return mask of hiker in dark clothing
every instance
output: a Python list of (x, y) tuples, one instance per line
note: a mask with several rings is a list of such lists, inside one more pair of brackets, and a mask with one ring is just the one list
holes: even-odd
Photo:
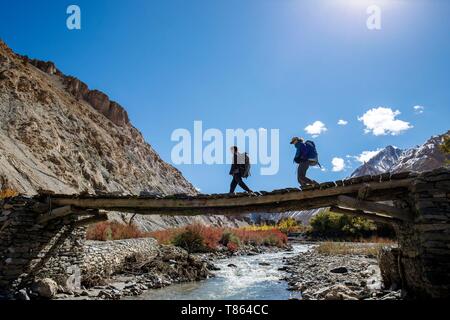
[(314, 185), (319, 183), (306, 177), (307, 170), (309, 169), (310, 163), (307, 153), (307, 147), (303, 138), (293, 137), (290, 143), (294, 145), (296, 149), (296, 154), (294, 160), (294, 162), (298, 163), (297, 179), (302, 188), (309, 185), (309, 186)]
[(249, 173), (246, 169), (246, 154), (241, 154), (236, 146), (234, 146), (230, 149), (233, 155), (233, 160), (229, 174), (233, 176), (233, 179), (230, 185), (230, 193), (234, 193), (237, 186), (238, 185), (244, 190), (249, 193), (253, 192), (249, 188), (242, 180), (243, 177), (248, 177)]

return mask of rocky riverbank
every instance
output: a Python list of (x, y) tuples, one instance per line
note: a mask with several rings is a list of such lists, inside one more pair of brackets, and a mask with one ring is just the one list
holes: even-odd
[(326, 253), (319, 251), (319, 245), (307, 252), (298, 254), (298, 255), (284, 259), (285, 265), (282, 269), (289, 274), (285, 279), (289, 285), (289, 290), (299, 292), (302, 298), (306, 300), (370, 300), (374, 299), (379, 300), (384, 300), (401, 299), (401, 292), (386, 290), (383, 288), (382, 279), (378, 263), (377, 256), (372, 253), (380, 246), (377, 244), (366, 244), (348, 243), (344, 246), (357, 248), (344, 253)]
[[(119, 243), (115, 245), (116, 259), (109, 260), (115, 265), (114, 271), (107, 276), (103, 268), (84, 277), (82, 289), (67, 292), (60, 288), (58, 293), (54, 295), (54, 299), (73, 300), (90, 300), (94, 299), (111, 300), (116, 300), (132, 296), (138, 296), (151, 289), (156, 289), (179, 283), (203, 280), (213, 276), (211, 271), (218, 270), (214, 262), (220, 259), (226, 259), (232, 256), (246, 256), (292, 249), (289, 245), (284, 248), (260, 246), (242, 246), (238, 251), (231, 253), (225, 249), (209, 253), (197, 254), (189, 254), (183, 249), (172, 246), (152, 246), (153, 254), (148, 255), (135, 252), (117, 260), (117, 247)], [(101, 264), (104, 259), (98, 257), (98, 246), (95, 250), (91, 248), (90, 251), (97, 251), (97, 263)], [(131, 240), (124, 240), (121, 247), (125, 249)], [(104, 243), (102, 248), (108, 247), (108, 243)], [(88, 264), (92, 266), (96, 264), (95, 261)], [(104, 258), (109, 256), (100, 255)], [(140, 240), (142, 246), (143, 239)], [(110, 246), (115, 242), (110, 242)]]
[[(176, 283), (202, 280), (211, 276), (210, 270), (214, 267), (207, 261), (193, 255), (189, 255), (186, 251), (176, 247), (170, 246), (161, 246), (158, 250), (158, 254), (150, 259), (141, 255), (137, 254), (128, 257), (123, 265), (122, 270), (118, 271), (114, 274), (107, 278), (97, 277), (93, 277), (84, 281), (86, 286), (70, 294), (64, 293), (55, 296), (56, 299), (65, 299), (76, 300), (93, 299), (116, 300), (129, 296), (137, 296), (150, 289), (155, 289), (167, 286)], [(90, 282), (89, 287), (86, 282)]]

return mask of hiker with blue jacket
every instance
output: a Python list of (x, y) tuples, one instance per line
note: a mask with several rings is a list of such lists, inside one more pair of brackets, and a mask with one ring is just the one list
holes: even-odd
[(290, 143), (294, 145), (296, 149), (296, 153), (295, 155), (294, 162), (298, 164), (297, 178), (299, 183), (302, 188), (309, 186), (317, 185), (317, 182), (306, 177), (307, 171), (311, 165), (320, 165), (318, 161), (318, 157), (316, 149), (314, 142), (310, 141), (305, 142), (303, 138), (293, 137)]

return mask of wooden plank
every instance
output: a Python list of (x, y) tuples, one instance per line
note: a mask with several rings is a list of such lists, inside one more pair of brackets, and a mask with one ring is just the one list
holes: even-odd
[(352, 210), (334, 206), (330, 207), (330, 211), (341, 214), (364, 218), (370, 220), (377, 222), (390, 224), (397, 223), (399, 220), (385, 216), (379, 215), (377, 214), (364, 212), (363, 210)]
[(55, 219), (64, 217), (73, 213), (73, 209), (71, 205), (67, 205), (53, 210), (49, 213), (38, 216), (37, 221), (38, 224), (42, 224), (52, 220)]
[(360, 200), (364, 200), (368, 198), (370, 194), (370, 185), (366, 183), (358, 190), (358, 193), (357, 198)]
[(72, 225), (75, 227), (81, 227), (96, 223), (109, 220), (107, 214), (100, 214), (89, 218), (82, 219), (78, 221), (77, 221)]
[[(81, 208), (94, 208), (107, 210), (128, 208), (133, 209), (162, 209), (166, 208), (175, 209), (230, 207), (260, 205), (265, 205), (290, 201), (296, 201), (342, 195), (356, 195), (362, 185), (349, 185), (346, 186), (321, 190), (291, 192), (280, 194), (268, 194), (261, 196), (250, 197), (248, 196), (226, 199), (222, 198), (210, 199), (205, 199), (193, 198), (188, 200), (172, 199), (148, 199), (134, 198), (130, 199), (126, 198), (95, 198), (89, 197), (85, 198), (81, 197), (76, 198), (62, 197), (52, 197), (52, 204), (61, 206), (72, 205)], [(395, 180), (379, 183), (370, 183), (370, 190), (384, 192), (386, 189), (386, 199), (390, 198), (389, 189), (404, 188), (406, 192), (412, 181), (410, 178), (404, 180)]]
[(345, 196), (338, 196), (338, 201), (337, 199), (338, 206), (348, 208), (366, 211), (377, 213), (384, 214), (391, 217), (406, 221), (412, 221), (412, 215), (409, 211), (391, 206), (383, 204), (378, 203), (359, 200), (351, 197)]

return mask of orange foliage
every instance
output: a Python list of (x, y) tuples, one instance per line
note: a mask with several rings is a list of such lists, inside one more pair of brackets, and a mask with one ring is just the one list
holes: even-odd
[(192, 225), (182, 228), (162, 230), (148, 233), (148, 236), (155, 238), (162, 244), (170, 244), (176, 236), (184, 232), (189, 231), (199, 235), (203, 240), (204, 245), (210, 250), (215, 250), (219, 246), (224, 233), (228, 233), (233, 235), (236, 241), (231, 241), (225, 244), (230, 251), (236, 250), (241, 245), (256, 245), (275, 246), (282, 247), (287, 244), (287, 236), (279, 230), (275, 228), (267, 230), (256, 230), (234, 229), (227, 229), (215, 227), (210, 227), (196, 224), (198, 225)]
[(86, 236), (87, 240), (96, 240), (100, 241), (113, 240), (129, 239), (136, 238), (141, 238), (146, 236), (146, 234), (138, 229), (135, 225), (127, 225), (114, 221), (105, 221), (107, 222), (102, 222), (89, 226)]
[(7, 188), (3, 190), (0, 190), (0, 199), (3, 199), (15, 197), (19, 195), (20, 194), (16, 191), (12, 189)]
[[(112, 221), (98, 223), (90, 226), (87, 231), (87, 239), (100, 241), (113, 240), (148, 237), (154, 238), (161, 244), (173, 244), (175, 239), (181, 234), (188, 232), (195, 235), (197, 239), (201, 239), (204, 248), (211, 251), (215, 250), (222, 245), (226, 246), (230, 252), (235, 252), (242, 245), (258, 245), (283, 247), (287, 242), (287, 236), (277, 228), (262, 230), (230, 229), (211, 227), (198, 224), (191, 225), (181, 228), (177, 228), (148, 232), (142, 232), (134, 225), (127, 225)], [(230, 240), (226, 243), (221, 243), (225, 234)]]
[(229, 242), (227, 245), (227, 249), (231, 252), (233, 253), (237, 251), (238, 249), (238, 244), (237, 244), (233, 242)]
[(288, 239), (286, 234), (275, 228), (267, 230), (252, 230), (238, 229), (232, 230), (232, 233), (238, 237), (240, 241), (246, 244), (258, 245), (275, 246), (282, 247), (287, 243)]

